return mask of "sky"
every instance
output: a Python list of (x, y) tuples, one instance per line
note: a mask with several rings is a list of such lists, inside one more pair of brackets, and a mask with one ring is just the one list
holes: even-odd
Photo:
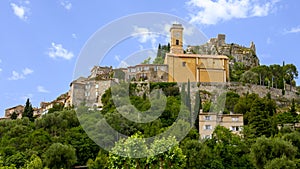
[[(252, 40), (256, 46), (256, 51), (261, 63), (268, 65), (272, 64), (293, 63), (300, 69), (299, 51), (300, 31), (300, 14), (299, 9), (300, 1), (296, 0), (178, 0), (146, 0), (137, 0), (123, 1), (112, 0), (106, 1), (92, 0), (88, 1), (78, 0), (49, 0), (45, 1), (35, 0), (0, 0), (0, 18), (2, 22), (0, 29), (0, 117), (4, 116), (4, 109), (18, 105), (24, 105), (28, 97), (35, 108), (43, 101), (51, 101), (55, 99), (61, 94), (66, 93), (69, 89), (70, 82), (74, 79), (74, 72), (82, 54), (91, 37), (113, 23), (132, 15), (153, 12), (175, 16), (182, 19), (204, 34), (207, 39), (214, 37), (221, 33), (226, 35), (226, 42), (238, 44), (249, 47)], [(149, 28), (132, 25), (132, 35), (123, 43), (114, 46), (107, 55), (105, 62), (101, 62), (115, 67), (128, 64), (122, 60), (129, 55), (138, 54), (145, 49), (156, 49), (159, 43), (165, 44), (168, 38), (165, 31), (161, 36), (153, 34), (135, 34), (133, 33), (150, 32)], [(115, 37), (114, 33), (125, 29), (119, 21), (119, 26), (111, 34), (107, 34), (104, 38)], [(143, 22), (152, 22), (151, 18), (142, 18)], [(182, 20), (170, 20), (169, 24)], [(203, 39), (199, 39), (199, 45), (203, 43)], [(187, 26), (184, 33), (189, 34)], [(147, 56), (142, 52), (143, 58)], [(147, 55), (155, 55), (148, 52)], [(300, 85), (300, 79), (296, 83)]]

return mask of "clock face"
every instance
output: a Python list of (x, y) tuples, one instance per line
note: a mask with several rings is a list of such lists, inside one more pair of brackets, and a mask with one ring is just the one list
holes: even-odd
[(176, 38), (180, 38), (180, 32), (175, 32), (174, 35)]

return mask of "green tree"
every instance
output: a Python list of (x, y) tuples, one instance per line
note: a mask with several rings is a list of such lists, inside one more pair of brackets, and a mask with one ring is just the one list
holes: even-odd
[[(109, 168), (135, 168), (139, 169), (146, 168), (172, 168), (179, 169), (184, 168), (185, 164), (185, 157), (182, 152), (178, 145), (178, 143), (174, 137), (156, 139), (151, 145), (147, 145), (141, 137), (140, 133), (132, 136), (126, 139), (123, 139), (116, 143), (116, 144), (112, 151), (109, 155)], [(141, 158), (135, 158), (137, 157), (143, 157)], [(168, 150), (165, 152), (163, 151)]]
[(297, 116), (296, 109), (295, 100), (293, 97), (290, 109), (290, 113), (291, 112), (293, 116)]
[(297, 154), (296, 157), (298, 159), (300, 159), (300, 150), (299, 152), (300, 148), (300, 133), (298, 131), (294, 131), (289, 133), (288, 133), (284, 135), (283, 134), (283, 139), (292, 143), (292, 145), (298, 148)]
[(253, 73), (257, 73), (258, 77), (259, 86), (260, 85), (266, 85), (266, 79), (271, 78), (271, 73), (269, 67), (265, 65), (260, 65), (262, 66), (258, 66), (250, 69), (250, 71), (255, 72)]
[(33, 115), (33, 111), (34, 111), (32, 107), (32, 105), (29, 99), (30, 98), (28, 98), (25, 105), (24, 111), (22, 117), (22, 118), (27, 117), (31, 120), (29, 121), (33, 121), (34, 120)]
[(74, 127), (70, 129), (65, 133), (64, 138), (65, 138), (64, 143), (67, 144), (71, 145), (75, 148), (76, 152), (77, 160), (77, 165), (84, 165), (87, 163), (88, 159), (92, 159), (96, 158), (97, 154), (100, 154), (99, 147), (95, 142), (90, 139), (81, 126), (77, 126), (79, 127)]
[[(241, 139), (238, 135), (233, 134), (230, 130), (226, 128), (221, 126), (217, 126), (214, 131), (212, 137), (212, 139), (208, 140), (207, 141), (208, 146), (212, 149), (212, 152), (214, 160), (211, 165), (211, 168), (218, 166), (218, 168), (252, 168), (252, 166), (249, 160), (248, 155), (249, 149), (247, 145)], [(240, 160), (235, 160), (238, 159)]]
[(32, 155), (29, 162), (28, 161), (25, 167), (27, 169), (41, 169), (43, 168), (43, 164), (42, 161), (39, 156), (35, 155)]
[(209, 147), (204, 143), (197, 140), (189, 140), (181, 146), (183, 153), (186, 157), (186, 168), (191, 169), (206, 169), (210, 168), (211, 160), (212, 159), (214, 158)]
[[(186, 157), (183, 153), (181, 148), (179, 146), (177, 141), (174, 137), (171, 137), (167, 138), (159, 138), (154, 141), (151, 145), (149, 151), (150, 153), (148, 158), (147, 161), (149, 165), (149, 168), (169, 168), (180, 169), (185, 167), (186, 163)], [(166, 151), (164, 153), (164, 150), (168, 150)]]
[(14, 166), (14, 165), (18, 168), (20, 168), (24, 166), (26, 162), (26, 157), (24, 152), (19, 152), (17, 153), (16, 153), (6, 158), (5, 161), (6, 166)]
[(96, 156), (95, 160), (89, 159), (87, 163), (88, 168), (91, 169), (107, 169), (108, 167), (108, 153), (101, 149), (100, 150), (98, 153), (97, 158)]
[(14, 111), (11, 116), (10, 118), (13, 120), (17, 119), (18, 116), (16, 112)]
[(268, 163), (277, 158), (280, 158), (284, 156), (289, 160), (293, 160), (297, 152), (297, 148), (293, 146), (291, 142), (285, 141), (279, 138), (267, 138), (264, 136), (259, 138), (258, 138), (255, 143), (251, 146), (251, 151), (250, 153), (251, 159), (255, 167), (259, 169), (263, 169)]
[(235, 62), (231, 69), (230, 70), (230, 80), (236, 82), (238, 82), (240, 80), (241, 76), (247, 69), (245, 65), (241, 62)]
[(160, 56), (159, 56), (155, 58), (153, 62), (153, 64), (164, 64), (164, 61), (162, 57)]
[(277, 132), (277, 126), (275, 122), (275, 117), (273, 117), (275, 107), (271, 106), (275, 103), (267, 103), (270, 102), (274, 102), (271, 100), (269, 100), (265, 98), (258, 98), (254, 100), (253, 99), (251, 107), (249, 112), (248, 110), (244, 117), (245, 122), (249, 128), (250, 129), (245, 131), (245, 137), (248, 138), (253, 138), (258, 137), (264, 135), (268, 137), (276, 134)]
[(271, 80), (272, 78), (272, 87), (278, 88), (282, 89), (283, 87), (283, 73), (282, 66), (281, 66), (277, 64), (274, 64), (269, 66), (270, 67), (270, 71), (272, 75)]
[(276, 158), (272, 160), (265, 165), (264, 169), (296, 169), (297, 167), (297, 165), (295, 161), (293, 160), (288, 159), (286, 156), (283, 156), (279, 158)]
[(149, 154), (148, 148), (145, 142), (141, 137), (140, 133), (132, 136), (126, 139), (122, 139), (116, 143), (112, 150), (109, 154), (109, 168), (135, 168), (139, 169), (146, 168), (147, 164), (145, 158), (140, 158), (143, 157), (147, 157)]
[(75, 164), (77, 160), (76, 157), (75, 149), (70, 145), (66, 145), (59, 143), (53, 143), (47, 150), (43, 155), (44, 162), (46, 166), (52, 169), (71, 168), (71, 166)]
[(52, 113), (58, 111), (62, 111), (64, 107), (64, 104), (62, 103), (55, 103), (52, 108), (51, 107), (48, 111), (48, 113)]
[(194, 111), (194, 115), (196, 115), (195, 126), (195, 127), (199, 132), (199, 115), (200, 111), (202, 108), (202, 102), (200, 94), (200, 91), (197, 91), (195, 94), (195, 100)]
[(152, 57), (149, 57), (143, 61), (142, 64), (150, 64), (151, 58)]
[(241, 75), (240, 81), (244, 83), (246, 83), (257, 84), (258, 82), (258, 74), (249, 70), (245, 72)]
[(291, 85), (293, 80), (298, 77), (298, 71), (295, 65), (291, 64), (287, 64), (283, 66), (283, 70), (284, 78), (288, 85), (289, 84)]

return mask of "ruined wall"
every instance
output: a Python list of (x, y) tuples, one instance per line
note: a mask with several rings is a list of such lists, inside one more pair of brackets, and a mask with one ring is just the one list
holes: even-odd
[(236, 62), (240, 62), (244, 63), (245, 66), (250, 68), (251, 67), (258, 66), (259, 64), (259, 60), (256, 54), (256, 48), (254, 43), (252, 42), (250, 43), (250, 47), (245, 47), (234, 43), (228, 44), (225, 41), (225, 35), (221, 34), (219, 34), (217, 38), (212, 38), (206, 43), (202, 45), (198, 46), (192, 46), (188, 48), (193, 52), (193, 53), (205, 55), (225, 55), (229, 57), (231, 64), (235, 63)]

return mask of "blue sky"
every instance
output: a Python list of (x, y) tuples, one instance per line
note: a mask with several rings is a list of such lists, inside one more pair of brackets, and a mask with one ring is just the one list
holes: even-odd
[[(251, 41), (254, 41), (261, 64), (280, 64), (284, 61), (300, 67), (299, 53), (300, 29), (300, 14), (299, 9), (300, 1), (296, 0), (178, 0), (153, 0), (149, 1), (143, 0), (118, 1), (114, 0), (104, 1), (92, 0), (88, 1), (76, 0), (51, 0), (46, 1), (32, 0), (1, 0), (0, 5), (0, 19), (2, 23), (0, 27), (0, 112), (0, 116), (4, 116), (4, 110), (9, 107), (25, 103), (26, 97), (31, 99), (33, 106), (37, 107), (41, 101), (51, 101), (61, 94), (68, 91), (69, 85), (73, 78), (73, 74), (77, 60), (81, 50), (89, 39), (96, 31), (115, 20), (128, 15), (146, 12), (159, 12), (174, 15), (185, 20), (203, 32), (207, 38), (215, 37), (220, 33), (226, 34), (226, 42), (249, 46)], [(132, 47), (139, 49), (150, 48), (166, 41), (156, 36), (142, 36), (135, 39), (139, 42), (139, 44), (132, 42)], [(130, 45), (130, 40), (125, 47), (114, 48), (119, 53), (113, 55), (108, 59), (119, 65)], [(141, 28), (136, 28), (137, 31), (146, 31)]]

